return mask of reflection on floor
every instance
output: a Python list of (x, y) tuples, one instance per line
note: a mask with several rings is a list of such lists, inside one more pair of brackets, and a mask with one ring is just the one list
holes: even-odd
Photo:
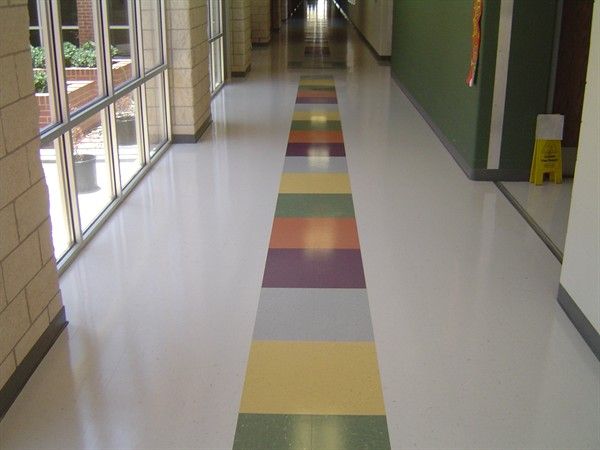
[[(173, 448), (232, 449), (254, 329), (260, 298), (268, 246), (291, 245), (284, 231), (298, 225), (288, 220), (269, 238), (276, 210), (316, 216), (313, 203), (277, 200), (283, 166), (287, 175), (303, 169), (301, 164), (286, 161), (286, 150), (300, 76), (331, 74), (334, 78), (348, 171), (352, 184), (352, 202), (326, 199), (342, 217), (354, 208), (391, 449), (599, 449), (600, 364), (555, 300), (561, 265), (494, 184), (469, 181), (390, 76), (389, 67), (379, 65), (355, 31), (347, 26), (347, 70), (289, 69), (289, 44), (306, 48), (303, 33), (299, 42), (289, 42), (289, 28), (302, 28), (304, 20), (293, 20), (274, 36), (271, 45), (253, 51), (252, 70), (246, 78), (228, 83), (212, 101), (213, 124), (198, 143), (172, 146), (60, 278), (69, 324), (0, 424), (0, 449), (168, 449)], [(328, 443), (339, 442), (337, 432), (347, 421), (362, 439), (375, 428), (359, 429), (352, 415), (344, 419), (311, 417), (311, 426), (323, 428)], [(370, 338), (362, 294), (343, 298), (355, 305), (352, 332)], [(278, 329), (261, 320), (255, 336), (264, 337), (283, 332), (299, 336), (314, 331), (294, 327), (298, 320)], [(354, 248), (358, 245), (345, 222), (337, 223), (335, 245)], [(339, 329), (337, 318), (315, 316), (314, 324), (333, 333)], [(268, 315), (285, 307), (270, 296)], [(331, 157), (342, 156), (342, 145), (331, 143)], [(354, 447), (331, 444), (318, 450), (347, 450)], [(329, 241), (321, 235), (307, 240), (315, 246)], [(300, 358), (293, 362), (310, 372), (311, 365)], [(307, 149), (298, 143), (292, 150), (298, 157)], [(287, 418), (270, 417), (281, 430)], [(257, 355), (273, 354), (277, 349), (263, 347)], [(319, 307), (319, 291), (311, 299)], [(285, 189), (296, 185), (291, 176)]]
[(565, 178), (562, 184), (556, 184), (547, 182), (541, 186), (536, 186), (528, 182), (501, 182), (509, 192), (546, 234), (559, 250), (564, 254), (564, 248), (570, 207), (573, 179)]

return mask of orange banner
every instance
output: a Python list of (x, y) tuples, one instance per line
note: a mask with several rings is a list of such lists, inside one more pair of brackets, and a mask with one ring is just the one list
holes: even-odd
[(471, 57), (469, 71), (466, 79), (466, 83), (470, 88), (474, 85), (477, 69), (480, 51), (481, 35), (481, 21), (483, 6), (483, 0), (473, 0), (473, 20), (472, 43)]

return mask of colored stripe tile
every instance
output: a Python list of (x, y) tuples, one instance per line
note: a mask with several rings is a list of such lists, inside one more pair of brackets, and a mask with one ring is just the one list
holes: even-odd
[(337, 100), (334, 98), (324, 98), (306, 97), (302, 97), (298, 96), (296, 101), (297, 103), (306, 104), (337, 104)]
[(287, 194), (300, 194), (304, 193), (313, 194), (349, 194), (351, 191), (349, 178), (347, 173), (284, 173), (281, 178), (279, 192)]
[(294, 111), (295, 113), (300, 112), (316, 112), (320, 113), (325, 111), (334, 113), (339, 114), (339, 112), (337, 104), (324, 104), (320, 105), (300, 104), (296, 104)]
[(374, 342), (326, 342), (254, 341), (251, 346), (244, 389), (241, 402), (240, 413), (274, 414), (374, 415), (384, 415), (385, 411), (379, 377), (377, 358)]
[(311, 86), (329, 86), (334, 87), (335, 85), (335, 81), (330, 78), (305, 78), (301, 77), (299, 85), (300, 87)]
[(315, 288), (365, 288), (365, 281), (360, 250), (348, 249), (269, 249), (267, 257), (262, 287)]
[(293, 120), (304, 121), (318, 122), (322, 122), (340, 120), (340, 116), (338, 111), (329, 111), (323, 110), (321, 111), (295, 111), (293, 115)]
[(387, 421), (385, 416), (358, 416), (321, 415), (317, 416), (312, 416), (312, 448), (323, 450), (362, 450), (366, 449), (387, 450), (391, 449), (387, 425)]
[(309, 89), (300, 89), (297, 94), (298, 98), (304, 98), (308, 97), (313, 98), (336, 98), (336, 92), (327, 90)]
[(352, 196), (348, 194), (280, 194), (278, 197), (275, 213), (276, 217), (354, 217), (354, 210)]
[(294, 120), (291, 126), (291, 130), (296, 131), (341, 131), (341, 124), (339, 120), (327, 121), (320, 121), (316, 120), (310, 121), (300, 121)]
[(312, 417), (308, 415), (262, 414), (239, 414), (233, 446), (233, 450), (301, 450), (312, 449)]
[(343, 136), (341, 131), (320, 131), (291, 131), (289, 135), (289, 143), (343, 143)]
[(315, 156), (309, 157), (285, 157), (283, 172), (329, 172), (333, 173), (338, 172), (347, 172), (346, 158), (343, 157)]
[(351, 218), (293, 218), (277, 217), (274, 221), (269, 248), (302, 248), (304, 249), (313, 248), (359, 249), (359, 245), (358, 234), (355, 219)]
[(367, 449), (382, 450), (390, 450), (386, 416), (332, 415), (276, 414), (240, 414), (237, 421), (236, 433), (233, 450), (278, 450), (285, 449), (296, 450), (305, 449), (328, 450), (363, 450)]
[(253, 340), (314, 341), (373, 341), (373, 333), (366, 290), (360, 289), (310, 289), (264, 288), (261, 293), (253, 336)]
[(317, 156), (323, 156), (340, 157), (345, 156), (345, 148), (343, 143), (288, 143), (286, 152), (286, 156), (302, 156), (306, 157)]

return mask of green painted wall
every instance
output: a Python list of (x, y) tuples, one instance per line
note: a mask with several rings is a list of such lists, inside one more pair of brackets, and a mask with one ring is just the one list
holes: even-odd
[[(491, 173), (480, 175), (487, 165), (491, 113), (493, 94), (500, 8), (500, 0), (485, 0), (482, 22), (482, 41), (479, 70), (475, 86), (468, 89), (465, 82), (470, 57), (472, 0), (395, 0), (392, 48), (392, 72), (396, 79), (405, 87), (454, 146), (471, 170), (471, 176), (485, 178)], [(556, 0), (515, 0), (501, 161), (500, 169), (524, 174), (528, 173), (533, 145), (535, 116), (545, 111), (553, 40)]]
[(394, 5), (394, 15), (392, 49), (392, 70), (394, 75), (406, 88), (461, 154), (471, 168), (484, 167), (487, 161), (487, 142), (489, 138), (489, 119), (492, 101), (499, 9), (499, 0), (487, 0), (482, 21), (482, 40), (480, 68), (475, 86), (471, 88), (466, 86), (465, 81), (470, 59), (472, 22), (472, 0), (395, 0)]
[(512, 171), (524, 170), (527, 177), (531, 165), (535, 136), (536, 116), (546, 112), (554, 36), (556, 9), (556, 0), (516, 0), (514, 5), (511, 46), (509, 66), (500, 169)]

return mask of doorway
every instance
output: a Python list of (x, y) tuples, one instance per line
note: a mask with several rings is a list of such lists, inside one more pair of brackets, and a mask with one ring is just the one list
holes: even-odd
[(547, 182), (542, 186), (536, 186), (527, 182), (499, 182), (499, 187), (532, 226), (559, 260), (562, 261), (570, 207), (571, 197), (581, 122), (588, 64), (594, 0), (559, 0), (557, 10), (557, 35), (555, 39), (555, 70), (548, 98), (548, 113), (561, 114), (565, 117), (563, 137), (563, 183), (559, 185)]

